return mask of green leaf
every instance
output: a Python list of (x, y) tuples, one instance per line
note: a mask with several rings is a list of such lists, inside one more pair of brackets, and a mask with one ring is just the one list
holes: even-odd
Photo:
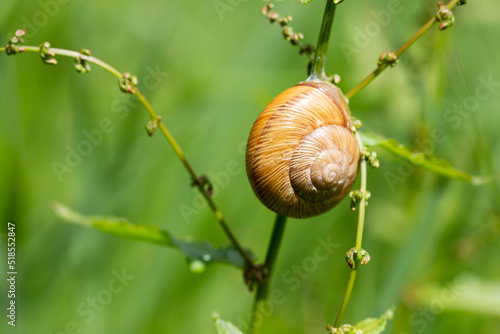
[(372, 147), (380, 147), (392, 154), (414, 165), (422, 168), (439, 175), (449, 178), (477, 185), (483, 184), (489, 181), (487, 178), (478, 177), (456, 169), (451, 166), (447, 161), (439, 159), (432, 155), (418, 152), (413, 152), (393, 139), (388, 139), (371, 132), (358, 131), (361, 137), (365, 146)]
[(240, 268), (245, 268), (245, 261), (233, 246), (228, 246), (220, 248), (214, 248), (210, 243), (206, 242), (183, 241), (172, 236), (168, 231), (162, 230), (155, 226), (149, 225), (141, 225), (133, 224), (124, 218), (115, 217), (86, 216), (72, 210), (60, 203), (55, 202), (53, 206), (54, 211), (58, 217), (67, 222), (72, 223), (99, 230), (112, 235), (126, 239), (144, 242), (174, 248), (178, 250), (185, 255), (190, 263), (190, 269), (195, 272), (203, 272), (206, 266), (215, 262), (230, 264)]
[(225, 321), (221, 319), (217, 313), (213, 313), (212, 317), (214, 321), (216, 329), (218, 334), (243, 334), (243, 332), (230, 322)]
[(387, 321), (393, 318), (394, 312), (394, 307), (391, 307), (382, 315), (378, 318), (369, 318), (362, 320), (352, 327), (362, 330), (363, 334), (377, 334), (382, 333), (385, 329)]
[[(465, 312), (465, 313), (491, 317), (500, 317), (500, 279), (486, 279), (475, 274), (467, 273), (446, 281), (446, 284), (437, 284), (434, 282), (421, 282), (411, 287), (415, 297), (414, 302), (418, 305), (427, 309), (435, 305), (436, 300), (440, 301), (439, 306), (442, 312), (453, 311)], [(451, 296), (449, 299), (442, 296)]]

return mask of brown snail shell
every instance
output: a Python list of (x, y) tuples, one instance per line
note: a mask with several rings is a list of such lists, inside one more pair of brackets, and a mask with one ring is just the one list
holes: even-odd
[(273, 99), (257, 119), (250, 133), (246, 153), (246, 166), (247, 174), (254, 192), (261, 202), (271, 210), (283, 216), (298, 218), (305, 218), (321, 214), (332, 208), (346, 196), (356, 179), (360, 154), (358, 145), (351, 129), (351, 114), (345, 97), (337, 86), (325, 81), (304, 81), (286, 90)]

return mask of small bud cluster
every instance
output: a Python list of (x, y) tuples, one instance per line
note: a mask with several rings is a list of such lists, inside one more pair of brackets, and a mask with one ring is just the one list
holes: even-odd
[(131, 73), (125, 72), (119, 79), (119, 86), (121, 91), (127, 93), (134, 94), (135, 90), (135, 88), (138, 84), (138, 80), (136, 76), (129, 74)]
[(17, 30), (14, 35), (15, 36), (11, 37), (6, 45), (6, 54), (9, 55), (14, 55), (18, 53), (22, 53), (24, 51), (24, 47), (18, 45), (24, 42), (23, 38), (21, 37), (25, 35), (25, 31), (23, 30)]
[(80, 53), (78, 57), (76, 58), (75, 59), (75, 64), (74, 64), (76, 71), (82, 74), (85, 74), (91, 72), (91, 68), (89, 64), (84, 60), (86, 59), (82, 59), (82, 55), (86, 56), (90, 56), (91, 55), (91, 51), (87, 49), (82, 49), (78, 52)]
[(145, 128), (149, 136), (152, 136), (158, 127), (161, 120), (161, 116), (156, 117), (158, 118), (151, 119), (146, 122)]
[[(285, 39), (285, 40), (289, 42), (293, 45), (297, 45), (299, 40), (302, 40), (304, 37), (302, 33), (296, 33), (294, 32), (292, 27), (285, 25), (283, 28), (282, 32)], [(290, 16), (289, 16), (290, 18), (292, 17)]]
[(327, 330), (331, 332), (329, 333), (336, 334), (363, 334), (363, 332), (361, 329), (357, 329), (352, 326), (353, 325), (348, 324), (344, 324), (338, 328), (334, 328), (333, 326), (327, 326)]
[(274, 4), (271, 3), (265, 6), (261, 9), (261, 15), (266, 16), (268, 16), (270, 11), (271, 11), (272, 8), (274, 8)]
[(340, 75), (336, 74), (334, 74), (331, 80), (331, 82), (335, 84), (336, 85), (337, 85), (341, 82), (341, 78)]
[(208, 196), (212, 196), (213, 192), (213, 186), (211, 182), (207, 176), (205, 175), (201, 175), (198, 179), (192, 182), (191, 185), (192, 187), (197, 186), (201, 187), (206, 193)]
[(365, 147), (362, 152), (362, 158), (368, 161), (368, 164), (373, 168), (379, 168), (380, 164), (379, 160), (377, 158), (377, 153), (373, 151), (373, 152), (368, 151), (366, 147)]
[(361, 202), (362, 199), (366, 199), (365, 200), (366, 205), (368, 205), (368, 200), (371, 196), (371, 194), (369, 191), (365, 190), (363, 191), (358, 189), (353, 191), (352, 190), (349, 194), (350, 199), (351, 197), (351, 210), (355, 212), (357, 204)]
[(396, 64), (398, 60), (398, 58), (396, 54), (392, 51), (390, 50), (386, 50), (388, 51), (383, 52), (381, 56), (379, 57), (378, 64), (379, 67), (385, 66), (389, 66), (394, 67)]
[[(442, 3), (438, 3), (438, 7), (439, 9), (436, 15), (436, 20), (441, 23), (439, 27), (440, 30), (444, 30), (451, 26), (455, 23), (455, 19), (453, 14), (451, 10), (450, 10), (445, 7), (447, 6)], [(460, 3), (463, 4), (465, 3)]]
[(351, 125), (350, 129), (353, 133), (355, 132), (362, 127), (362, 123), (361, 120), (357, 119), (353, 117), (351, 119)]
[(352, 247), (346, 254), (346, 261), (351, 269), (355, 269), (357, 264), (359, 263), (359, 264), (364, 266), (365, 265), (369, 262), (371, 258), (369, 254), (366, 250), (359, 248), (360, 249)]
[(300, 42), (304, 37), (303, 33), (298, 33), (294, 31), (292, 27), (287, 24), (293, 20), (292, 16), (288, 15), (281, 17), (277, 12), (270, 10), (275, 6), (271, 3), (263, 7), (260, 13), (267, 18), (270, 23), (274, 23), (277, 22), (282, 28), (282, 34), (285, 40), (289, 42), (295, 46), (300, 46), (299, 54), (305, 53), (311, 60), (312, 55), (315, 50), (314, 46)]
[(39, 49), (41, 58), (44, 63), (50, 65), (55, 65), (57, 64), (57, 60), (55, 58), (55, 53), (49, 50), (50, 46), (50, 42), (45, 42), (41, 44)]

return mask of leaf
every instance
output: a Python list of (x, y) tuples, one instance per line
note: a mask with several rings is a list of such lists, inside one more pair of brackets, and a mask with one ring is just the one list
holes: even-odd
[(133, 224), (124, 218), (113, 217), (86, 216), (72, 210), (60, 203), (55, 202), (53, 206), (53, 209), (57, 216), (67, 222), (72, 223), (99, 230), (112, 235), (126, 239), (159, 245), (177, 249), (186, 256), (190, 264), (190, 269), (195, 272), (203, 272), (206, 266), (215, 262), (230, 264), (240, 268), (245, 268), (245, 261), (233, 246), (228, 246), (220, 248), (214, 248), (209, 242), (203, 242), (183, 241), (172, 236), (168, 231), (162, 230), (155, 226), (149, 225), (141, 225)]
[(363, 334), (377, 334), (382, 333), (385, 329), (387, 321), (393, 318), (394, 312), (394, 307), (391, 307), (382, 315), (378, 318), (369, 318), (362, 320), (352, 327), (362, 330)]
[(299, 0), (300, 3), (306, 5), (314, 0)]
[(243, 332), (230, 322), (225, 321), (221, 319), (217, 313), (213, 313), (212, 317), (214, 321), (216, 329), (218, 334), (243, 334)]
[(442, 312), (452, 311), (456, 311), (476, 314), (491, 317), (500, 317), (500, 279), (487, 279), (474, 274), (463, 274), (445, 282), (444, 284), (436, 284), (435, 282), (419, 283), (412, 286), (410, 291), (412, 300), (419, 306), (427, 310), (438, 304)]
[(474, 185), (480, 185), (489, 181), (490, 179), (474, 176), (468, 173), (453, 168), (448, 161), (439, 159), (432, 155), (419, 152), (413, 152), (393, 139), (388, 139), (371, 132), (358, 131), (361, 137), (365, 146), (372, 147), (380, 147), (392, 154), (414, 165), (422, 168), (434, 173), (448, 178), (470, 183)]

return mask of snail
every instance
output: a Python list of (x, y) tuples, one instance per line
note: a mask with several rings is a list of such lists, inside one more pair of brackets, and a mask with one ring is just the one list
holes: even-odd
[(258, 117), (251, 130), (246, 148), (246, 170), (252, 189), (261, 202), (271, 210), (283, 216), (298, 218), (305, 218), (321, 214), (332, 208), (344, 198), (356, 180), (360, 154), (358, 145), (351, 129), (351, 116), (346, 98), (338, 87), (326, 81), (315, 80), (302, 82), (286, 90), (273, 99)]

